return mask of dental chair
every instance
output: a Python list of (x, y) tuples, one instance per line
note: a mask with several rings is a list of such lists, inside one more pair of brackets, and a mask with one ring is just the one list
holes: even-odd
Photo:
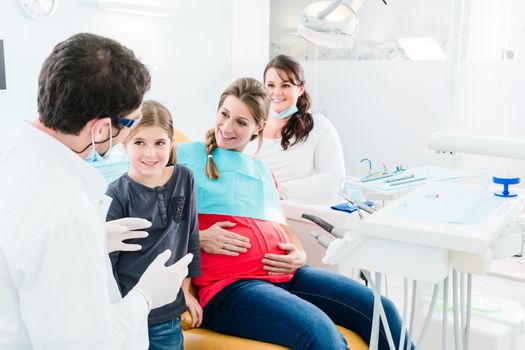
[[(183, 332), (184, 336), (184, 349), (189, 350), (285, 350), (285, 347), (279, 345), (242, 338), (219, 333), (201, 328), (190, 329)], [(348, 347), (352, 350), (364, 350), (369, 348), (360, 337), (354, 333), (342, 327), (337, 326), (339, 330), (343, 335), (347, 341)]]
[(189, 137), (181, 131), (177, 129), (174, 129), (174, 139), (176, 144), (186, 143), (191, 141)]
[[(183, 330), (184, 340), (184, 349), (189, 350), (285, 350), (285, 347), (278, 345), (239, 337), (223, 334), (202, 328), (191, 328), (191, 315), (187, 310), (181, 317), (181, 325)], [(352, 350), (368, 350), (366, 343), (355, 333), (343, 327), (337, 326), (339, 330), (346, 340), (349, 348)]]

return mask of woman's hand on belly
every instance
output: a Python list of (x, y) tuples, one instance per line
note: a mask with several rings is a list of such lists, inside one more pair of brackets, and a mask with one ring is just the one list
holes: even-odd
[(251, 246), (250, 241), (248, 238), (233, 232), (224, 229), (230, 227), (236, 227), (235, 223), (228, 221), (221, 221), (223, 222), (218, 222), (208, 228), (208, 229), (199, 231), (200, 245), (201, 249), (210, 254), (220, 254), (230, 256), (237, 256), (241, 253), (245, 253)]
[(278, 243), (279, 247), (287, 252), (287, 255), (273, 254), (265, 254), (264, 258), (262, 259), (263, 267), (270, 275), (291, 274), (297, 270), (305, 265), (306, 261), (306, 253), (302, 250), (298, 249), (295, 244), (291, 243)]

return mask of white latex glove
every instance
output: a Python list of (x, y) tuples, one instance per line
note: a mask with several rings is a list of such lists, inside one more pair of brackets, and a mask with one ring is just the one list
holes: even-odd
[(147, 231), (133, 231), (147, 228), (151, 226), (151, 222), (147, 220), (139, 218), (124, 218), (106, 222), (107, 242), (107, 249), (108, 253), (116, 251), (134, 251), (141, 250), (142, 246), (137, 244), (129, 244), (122, 241), (135, 238), (144, 238), (148, 236)]
[(151, 310), (165, 305), (175, 300), (183, 282), (188, 273), (188, 264), (193, 260), (193, 254), (189, 253), (175, 263), (169, 266), (165, 266), (165, 264), (172, 254), (169, 249), (158, 255), (156, 259), (150, 264), (141, 277), (136, 286), (132, 289), (143, 295), (148, 303)]

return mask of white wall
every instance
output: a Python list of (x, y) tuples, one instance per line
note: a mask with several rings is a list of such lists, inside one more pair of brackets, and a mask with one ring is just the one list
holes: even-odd
[(249, 76), (261, 80), (263, 69), (269, 59), (270, 27), (270, 0), (233, 0), (232, 19), (232, 79)]
[(374, 168), (380, 170), (383, 162), (391, 168), (399, 164), (406, 166), (416, 166), (426, 161), (425, 153), (430, 133), (444, 128), (444, 117), (448, 112), (448, 97), (447, 93), (448, 79), (446, 62), (374, 61), (329, 61), (315, 62), (303, 62), (314, 102), (314, 109), (323, 113), (330, 119), (337, 129), (343, 145), (347, 170), (349, 174), (364, 174), (365, 166), (357, 164), (364, 156), (372, 160)]
[(81, 0), (59, 1), (57, 9), (52, 17), (41, 20), (35, 20), (25, 17), (20, 10), (16, 0), (5, 0), (0, 2), (0, 37), (5, 38), (8, 92), (0, 94), (0, 117), (3, 123), (0, 133), (11, 130), (23, 118), (32, 119), (36, 117), (36, 99), (37, 79), (41, 65), (56, 43), (78, 32), (91, 32), (114, 38), (130, 48), (149, 66), (152, 74), (152, 88), (147, 97), (157, 99), (166, 104), (173, 113), (176, 127), (185, 131), (190, 137), (201, 139), (206, 129), (212, 126), (219, 94), (231, 81), (231, 0), (184, 1), (180, 0), (158, 2), (169, 11), (173, 11), (175, 17), (166, 19), (109, 12), (98, 10), (95, 0)]
[[(314, 100), (314, 110), (322, 112), (332, 121), (340, 135), (344, 150), (347, 172), (352, 175), (364, 175), (365, 166), (357, 164), (364, 157), (370, 157), (378, 171), (383, 161), (390, 167), (400, 164), (411, 167), (435, 161), (428, 156), (428, 140), (431, 132), (444, 131), (502, 137), (525, 138), (525, 101), (522, 87), (525, 80), (525, 62), (518, 60), (506, 63), (502, 75), (502, 61), (465, 61), (460, 69), (457, 99), (457, 105), (453, 106), (450, 96), (449, 65), (444, 61), (303, 61), (309, 90)], [(485, 166), (493, 173), (511, 173), (525, 176), (525, 165), (523, 161), (507, 161), (494, 158), (465, 155), (463, 159), (464, 169), (476, 171)], [(452, 126), (448, 123), (452, 116)]]

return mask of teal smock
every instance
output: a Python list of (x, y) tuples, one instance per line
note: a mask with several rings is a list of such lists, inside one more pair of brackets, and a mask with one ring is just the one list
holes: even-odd
[(206, 173), (206, 164), (208, 157), (204, 143), (198, 142), (192, 142), (177, 145), (177, 159), (179, 164), (190, 168), (193, 172), (196, 185), (197, 199), (197, 209), (199, 214), (213, 214), (246, 217), (286, 224), (279, 196), (271, 173), (265, 164), (239, 152), (216, 148), (212, 153), (213, 159), (219, 170), (220, 175), (218, 179), (214, 180), (209, 179)]
[(90, 159), (86, 159), (86, 161), (97, 169), (97, 171), (103, 175), (107, 183), (109, 184), (128, 172), (131, 168), (127, 155), (123, 150), (121, 145), (117, 145), (111, 150), (111, 154), (108, 160), (104, 161), (97, 161)]

